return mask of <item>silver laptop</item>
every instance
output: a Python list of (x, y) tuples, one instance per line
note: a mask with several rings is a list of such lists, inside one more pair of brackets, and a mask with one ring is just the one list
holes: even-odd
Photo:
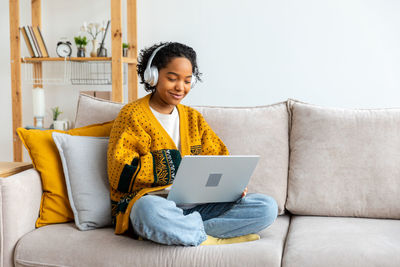
[(238, 200), (241, 196), (249, 181), (259, 160), (259, 156), (253, 155), (240, 156), (234, 155), (228, 156), (186, 156), (182, 159), (172, 186), (171, 187), (167, 199), (174, 201), (177, 204), (193, 204), (202, 203), (225, 202), (232, 202)]

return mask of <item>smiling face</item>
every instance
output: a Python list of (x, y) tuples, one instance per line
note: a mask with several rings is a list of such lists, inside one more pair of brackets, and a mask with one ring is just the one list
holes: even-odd
[(161, 113), (168, 114), (172, 113), (175, 106), (179, 104), (184, 97), (189, 93), (191, 87), (192, 71), (192, 64), (187, 58), (183, 57), (176, 57), (169, 62), (166, 67), (159, 70), (159, 75), (158, 82), (156, 86), (156, 91), (152, 96), (150, 100), (150, 106), (157, 111)]

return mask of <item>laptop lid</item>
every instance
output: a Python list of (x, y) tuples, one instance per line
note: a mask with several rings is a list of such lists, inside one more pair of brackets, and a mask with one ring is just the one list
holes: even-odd
[(174, 201), (177, 204), (193, 204), (202, 203), (225, 202), (232, 202), (238, 200), (241, 196), (249, 181), (259, 160), (259, 156), (255, 155), (247, 155), (243, 156), (235, 155), (227, 156), (186, 156), (182, 159), (172, 186), (168, 195), (167, 199)]

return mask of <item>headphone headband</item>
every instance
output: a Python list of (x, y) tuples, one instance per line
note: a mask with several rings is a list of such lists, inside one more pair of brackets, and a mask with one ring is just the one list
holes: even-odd
[(146, 70), (151, 68), (151, 65), (154, 58), (156, 54), (159, 50), (167, 45), (168, 44), (164, 44), (160, 46), (155, 49), (150, 57), (146, 67)]

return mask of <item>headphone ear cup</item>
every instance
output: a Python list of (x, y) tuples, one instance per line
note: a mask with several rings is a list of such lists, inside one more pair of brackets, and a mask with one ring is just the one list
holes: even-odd
[(144, 74), (144, 82), (149, 84), (150, 82), (151, 75), (150, 70), (149, 68), (146, 68)]
[(157, 84), (158, 80), (158, 71), (157, 67), (153, 66), (151, 67), (146, 69), (144, 73), (144, 81), (150, 85), (151, 86), (155, 86)]
[(191, 80), (191, 88), (193, 88), (197, 81), (196, 76), (195, 77), (193, 73), (192, 75)]
[(151, 79), (149, 83), (152, 86), (156, 86), (158, 82), (158, 77), (159, 75), (157, 67), (153, 66), (152, 66), (150, 70), (151, 75)]

